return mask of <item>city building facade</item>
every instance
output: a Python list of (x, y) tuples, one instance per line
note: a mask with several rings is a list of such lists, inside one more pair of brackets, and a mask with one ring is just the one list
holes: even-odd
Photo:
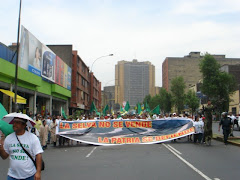
[(95, 77), (93, 72), (90, 72), (90, 100), (91, 104), (93, 101), (95, 105), (99, 112), (100, 110), (101, 112), (101, 82)]
[[(45, 79), (40, 76), (34, 74), (23, 68), (18, 67), (18, 95), (22, 97), (26, 100), (26, 103), (20, 104), (19, 102), (17, 110), (27, 114), (34, 114), (39, 113), (43, 115), (60, 115), (62, 108), (67, 114), (68, 110), (68, 100), (71, 96), (71, 91), (57, 84)], [(8, 112), (13, 112), (13, 98), (10, 94), (14, 92), (15, 74), (16, 59), (11, 56), (15, 53), (4, 44), (0, 44), (0, 65), (1, 63), (0, 70), (0, 89), (2, 90), (0, 93), (0, 101)]]
[(229, 112), (231, 112), (235, 115), (236, 115), (240, 114), (240, 92), (239, 94), (240, 86), (240, 64), (236, 64), (238, 65), (224, 65), (219, 69), (222, 71), (227, 72), (227, 73), (232, 75), (235, 79), (237, 84), (236, 90), (232, 95), (230, 98), (231, 100), (229, 104)]
[(115, 65), (115, 103), (117, 103), (121, 105), (125, 101), (129, 101), (130, 106), (135, 106), (137, 103), (142, 102), (145, 97), (145, 96), (149, 95), (153, 96), (156, 94), (155, 81), (155, 66), (150, 63), (149, 61), (143, 62), (138, 62), (135, 58), (132, 62), (126, 61), (119, 61), (117, 65)]
[[(202, 79), (202, 75), (200, 71), (199, 66), (200, 60), (204, 57), (199, 53), (201, 52), (190, 52), (189, 55), (182, 57), (167, 57), (162, 64), (162, 82), (163, 88), (170, 92), (171, 80), (179, 76), (183, 77), (186, 84), (186, 91), (190, 87), (195, 84), (201, 79)], [(226, 58), (225, 55), (212, 55), (217, 61), (220, 65), (225, 65), (223, 64), (232, 65), (240, 64), (240, 58)]]
[(78, 54), (78, 52), (76, 51), (72, 51), (72, 56), (73, 54), (72, 61), (72, 95), (70, 105), (70, 114), (75, 114), (73, 113), (77, 110), (82, 110), (82, 112), (86, 113), (90, 108), (91, 103), (90, 100), (90, 78), (89, 69), (87, 66)]
[(104, 99), (105, 103), (103, 107), (106, 107), (104, 106), (108, 105), (110, 112), (111, 110), (115, 111), (119, 111), (119, 107), (118, 109), (115, 105), (115, 86), (105, 86), (103, 91), (104, 93)]
[[(39, 113), (43, 115), (61, 115), (63, 109), (67, 115), (72, 115), (77, 110), (82, 110), (82, 113), (88, 113), (92, 102), (94, 102), (99, 111), (101, 108), (101, 83), (94, 75), (92, 71), (90, 74), (89, 68), (80, 57), (77, 51), (73, 50), (71, 45), (47, 45), (48, 51), (56, 54), (56, 58), (54, 74), (54, 82), (48, 79), (30, 72), (26, 69), (19, 67), (18, 78), (18, 95), (26, 99), (26, 104), (18, 104), (18, 110), (24, 113), (31, 114)], [(16, 55), (14, 56), (16, 49), (16, 45), (14, 42), (10, 48), (0, 42), (0, 101), (9, 113), (13, 111), (13, 98), (9, 95), (10, 91), (14, 93), (14, 83), (15, 73)], [(69, 73), (71, 78), (68, 77)]]

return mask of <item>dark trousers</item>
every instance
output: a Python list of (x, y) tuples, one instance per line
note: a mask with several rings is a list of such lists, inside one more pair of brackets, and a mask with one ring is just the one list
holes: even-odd
[(65, 138), (61, 136), (59, 136), (59, 144), (60, 146), (65, 144)]
[(224, 143), (227, 143), (228, 137), (231, 131), (231, 129), (223, 129), (224, 141)]
[(194, 134), (194, 143), (198, 142), (199, 143), (203, 142), (202, 141), (203, 133), (197, 133), (199, 134)]

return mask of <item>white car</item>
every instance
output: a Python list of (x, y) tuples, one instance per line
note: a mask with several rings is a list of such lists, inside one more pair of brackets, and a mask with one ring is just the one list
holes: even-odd
[(237, 121), (239, 129), (240, 132), (240, 116), (237, 117), (238, 123)]

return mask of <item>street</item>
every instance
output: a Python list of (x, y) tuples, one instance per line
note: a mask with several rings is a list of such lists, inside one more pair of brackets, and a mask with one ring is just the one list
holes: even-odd
[[(83, 144), (77, 145), (70, 147), (67, 146), (59, 148), (54, 148), (51, 146), (44, 152), (43, 157), (47, 168), (42, 173), (42, 180), (49, 180), (83, 179), (92, 180), (121, 180), (125, 179), (138, 180), (144, 180), (151, 179), (156, 180), (160, 179), (169, 180), (175, 179), (182, 180), (200, 180), (204, 179), (209, 180), (238, 180), (240, 175), (238, 161), (240, 152), (240, 148), (236, 146), (230, 145), (225, 146), (222, 142), (212, 140), (212, 146), (196, 145), (187, 141), (187, 138), (183, 138), (174, 142), (170, 142), (161, 144), (145, 145), (131, 145), (109, 146), (95, 146)], [(8, 164), (8, 160), (0, 160), (0, 175), (1, 179), (6, 179)], [(216, 129), (218, 123), (213, 123), (213, 129)], [(240, 131), (235, 131), (236, 135)]]

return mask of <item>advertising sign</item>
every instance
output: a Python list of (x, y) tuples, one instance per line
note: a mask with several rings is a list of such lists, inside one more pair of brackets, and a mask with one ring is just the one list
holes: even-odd
[(41, 76), (41, 71), (42, 53), (42, 43), (31, 34), (27, 29), (22, 26), (21, 39), (20, 47), (19, 52), (19, 65), (20, 67), (29, 71), (39, 76)]
[(91, 144), (100, 145), (111, 145), (134, 144), (150, 144), (159, 143), (163, 142), (168, 141), (189, 135), (194, 133), (193, 121), (190, 119), (164, 119), (152, 120), (134, 119), (116, 120), (118, 119), (110, 120), (99, 120), (67, 121), (59, 121), (59, 125), (57, 127), (57, 133), (64, 137), (78, 141)]
[(42, 77), (43, 77), (53, 82), (55, 82), (54, 74), (55, 68), (55, 62), (56, 56), (49, 48), (44, 45), (42, 47)]
[(66, 88), (70, 90), (71, 90), (71, 74), (72, 72), (71, 67), (67, 66), (68, 65), (46, 46), (43, 44), (32, 34), (23, 26), (22, 27), (21, 36), (21, 40), (19, 50), (19, 65), (20, 67), (29, 71), (48, 80)]
[(68, 89), (71, 90), (71, 71), (72, 71), (70, 67), (68, 66), (67, 65), (61, 58), (57, 56), (56, 58), (55, 69), (58, 69), (58, 71), (55, 71), (55, 83)]

